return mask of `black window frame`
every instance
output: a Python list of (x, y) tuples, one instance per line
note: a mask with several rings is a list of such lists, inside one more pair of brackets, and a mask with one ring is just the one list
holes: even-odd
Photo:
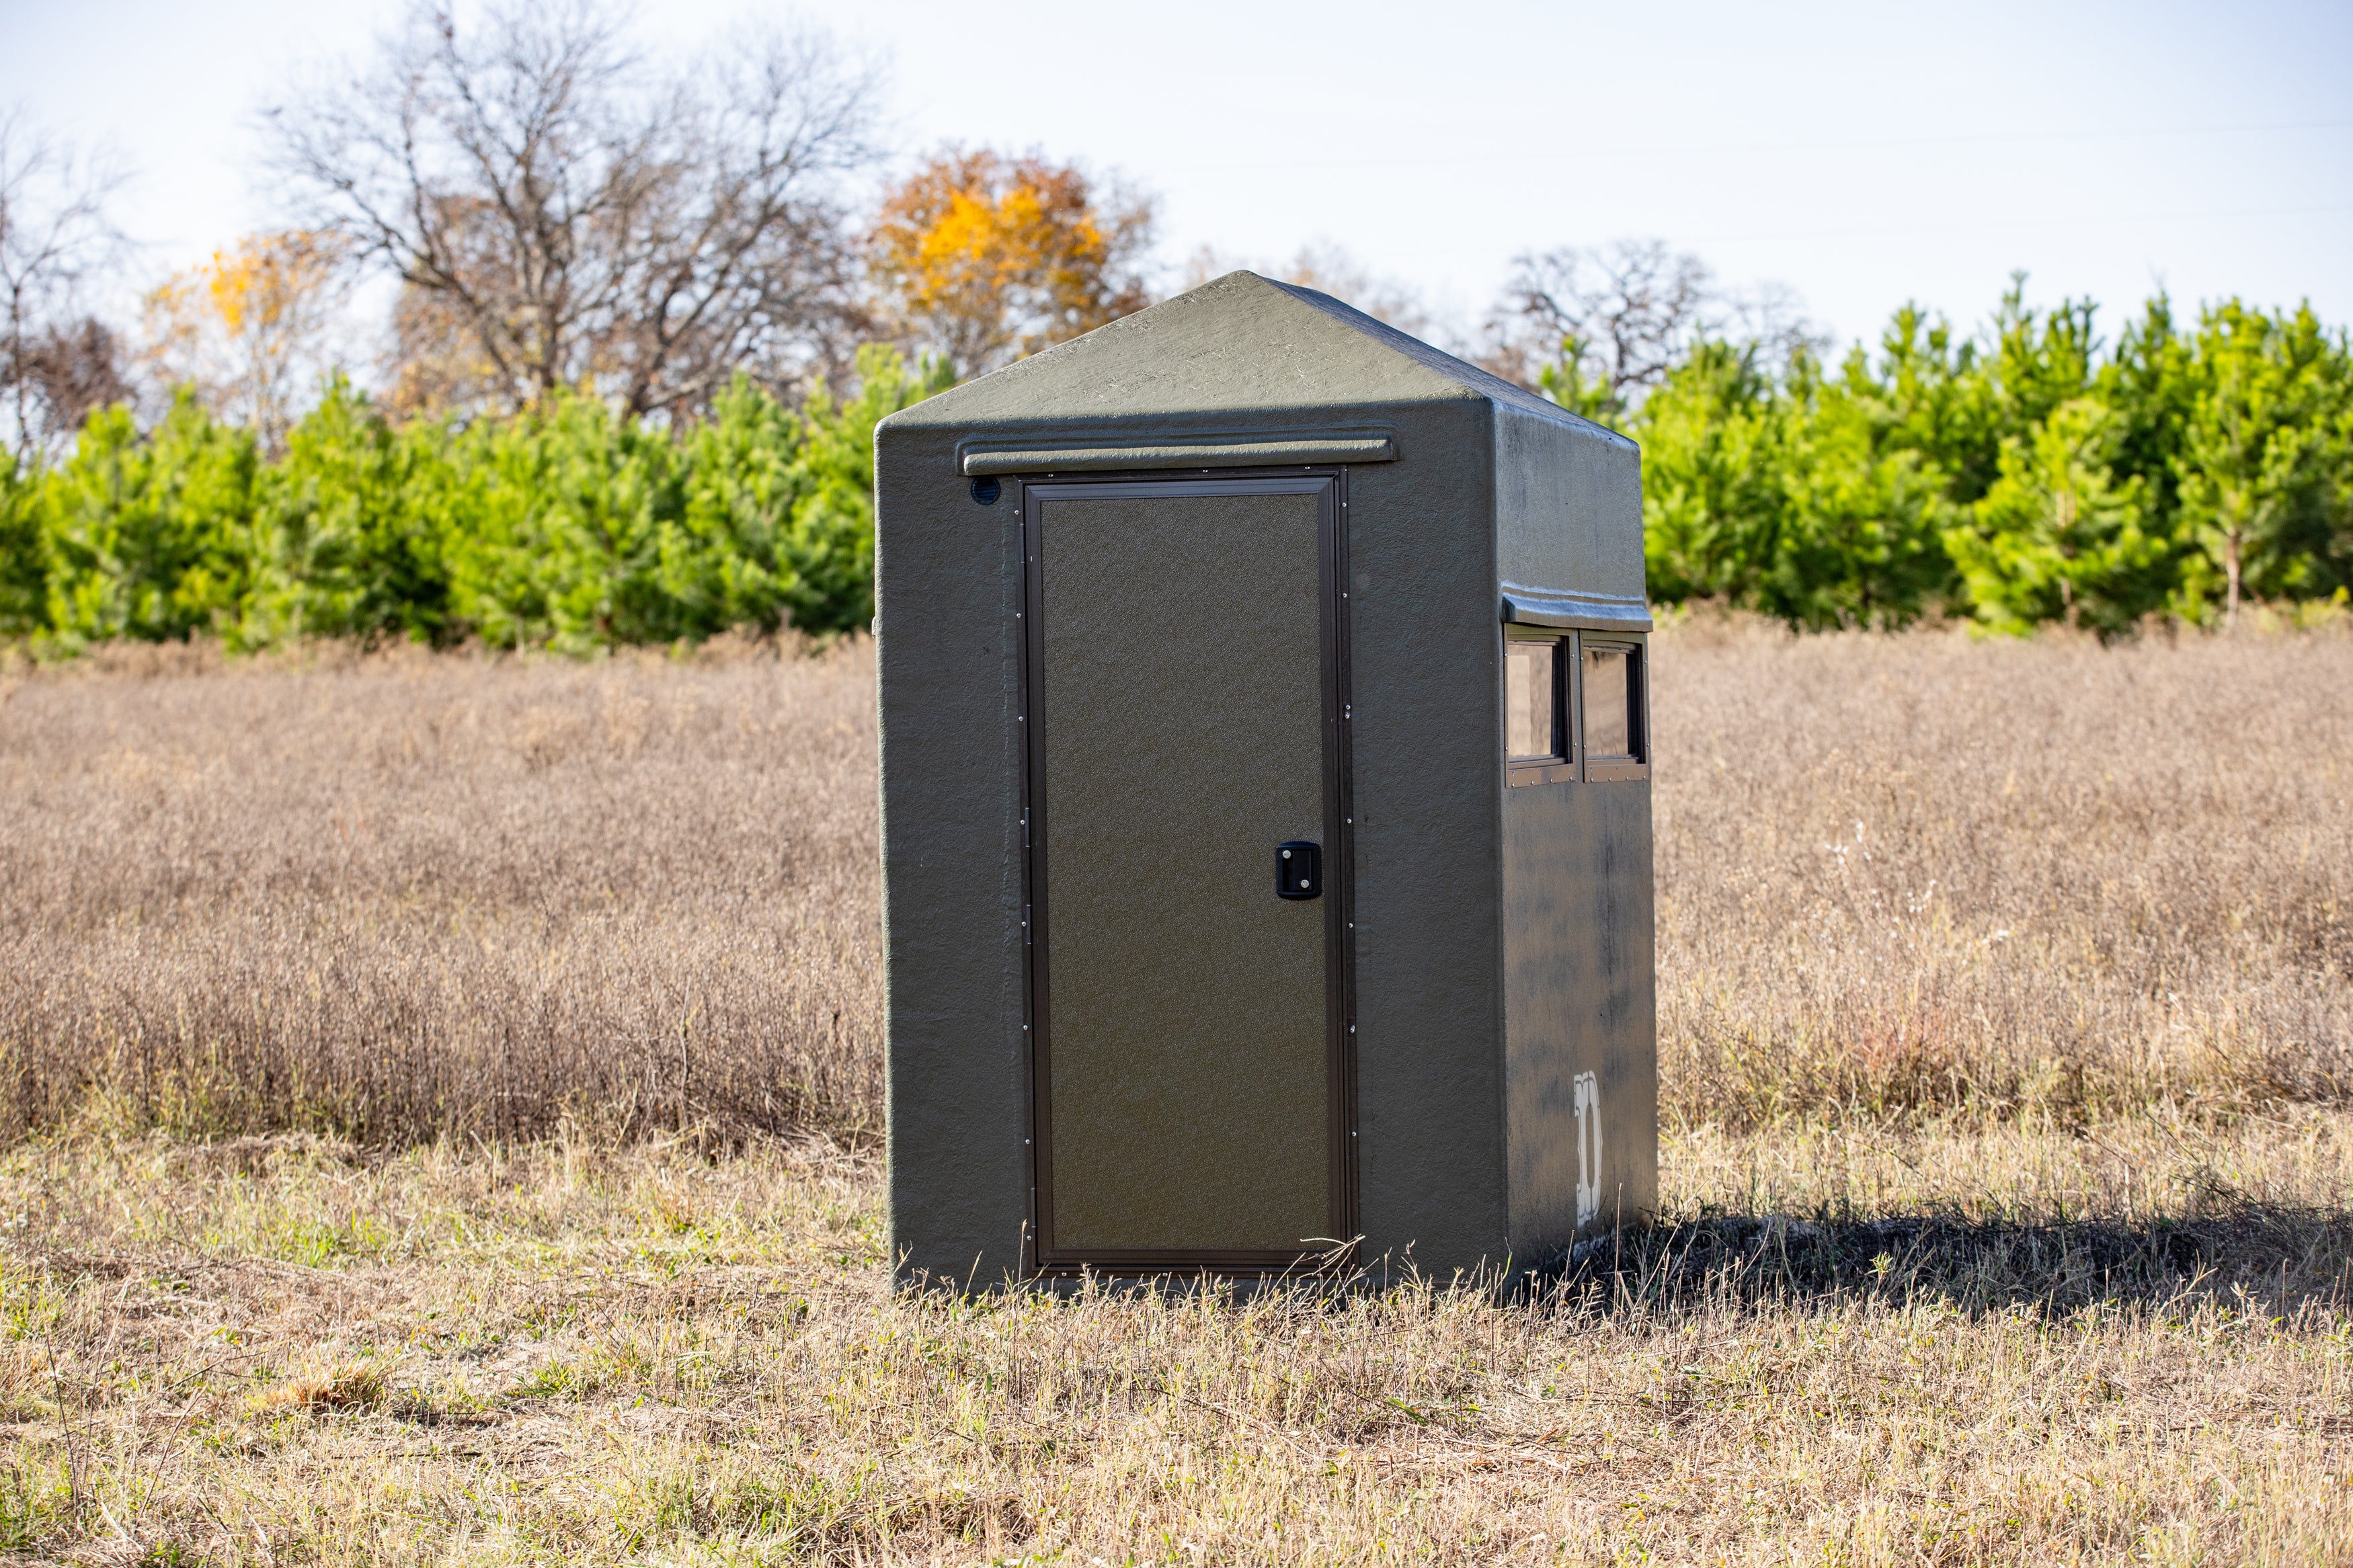
[(1502, 742), (1508, 788), (1553, 783), (1574, 782), (1577, 776), (1578, 737), (1575, 729), (1578, 707), (1571, 692), (1577, 674), (1573, 635), (1550, 628), (1525, 627), (1506, 624), (1504, 633), (1506, 645), (1505, 699), (1508, 706), (1508, 645), (1514, 643), (1545, 644), (1553, 649), (1554, 670), (1552, 685), (1553, 732), (1557, 751), (1550, 757), (1516, 759), (1510, 754), (1507, 711)]
[[(1620, 782), (1648, 779), (1651, 765), (1647, 638), (1582, 633), (1577, 635), (1577, 668), (1579, 754), (1583, 778), (1588, 782)], [(1582, 729), (1584, 701), (1585, 650), (1588, 647), (1620, 648), (1627, 652), (1627, 709), (1629, 752), (1596, 758), (1585, 748)]]

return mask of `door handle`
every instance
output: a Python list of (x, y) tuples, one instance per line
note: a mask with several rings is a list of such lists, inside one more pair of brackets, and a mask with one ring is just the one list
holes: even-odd
[(1320, 846), (1311, 841), (1289, 841), (1277, 846), (1276, 889), (1279, 897), (1285, 900), (1312, 900), (1321, 896), (1323, 886), (1320, 860)]

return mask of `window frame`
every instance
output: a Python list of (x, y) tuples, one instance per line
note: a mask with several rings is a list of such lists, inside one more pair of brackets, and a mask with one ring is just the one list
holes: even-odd
[(1557, 751), (1551, 756), (1540, 758), (1513, 758), (1509, 752), (1508, 717), (1503, 740), (1507, 788), (1577, 781), (1579, 738), (1576, 731), (1579, 706), (1571, 691), (1577, 674), (1573, 635), (1559, 629), (1504, 625), (1505, 655), (1505, 703), (1509, 702), (1509, 643), (1547, 644), (1553, 650), (1554, 678), (1552, 682), (1553, 731)]
[[(1650, 773), (1649, 674), (1647, 665), (1647, 637), (1582, 633), (1577, 634), (1577, 665), (1579, 757), (1586, 782), (1624, 782), (1648, 779)], [(1620, 648), (1626, 650), (1628, 680), (1627, 705), (1630, 752), (1626, 754), (1595, 758), (1583, 746), (1582, 722), (1584, 703), (1584, 651), (1587, 647)]]
[[(1548, 758), (1514, 759), (1509, 753), (1508, 712), (1501, 738), (1507, 788), (1561, 783), (1604, 783), (1646, 781), (1651, 777), (1651, 731), (1648, 637), (1639, 634), (1588, 632), (1571, 628), (1504, 623), (1504, 641), (1549, 644), (1555, 650), (1555, 734), (1562, 752)], [(1584, 729), (1584, 661), (1588, 646), (1626, 649), (1628, 656), (1628, 718), (1631, 754), (1594, 759), (1588, 751)], [(1505, 651), (1504, 701), (1509, 702), (1508, 647)]]

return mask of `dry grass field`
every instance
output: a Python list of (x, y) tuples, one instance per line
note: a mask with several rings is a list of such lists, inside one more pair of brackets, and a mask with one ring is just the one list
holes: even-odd
[(819, 1126), (851, 1140), (871, 1138), (880, 1119), (877, 837), (871, 655), (856, 647), (828, 659), (713, 654), (702, 661), (501, 662), (424, 654), (222, 667), (198, 651), (142, 649), (0, 687), (0, 1058), (14, 1084), (0, 1110), (19, 1130), (97, 1112), (115, 1125), (211, 1135), (311, 1129), (375, 1143), (453, 1134), (512, 1139), (548, 1133), (567, 1112), (622, 1133), (703, 1122), (734, 1131)]
[(1675, 1115), (1757, 1127), (1790, 1114), (2047, 1113), (2066, 1121), (2155, 1105), (2210, 1114), (2287, 1101), (2339, 1104), (2353, 1095), (2353, 637), (2197, 638), (2105, 649), (2090, 639), (1973, 642), (1959, 635), (1793, 638), (1756, 627), (1699, 624), (1667, 640), (1658, 658), (1660, 951), (1662, 1055)]
[(2353, 1552), (2353, 637), (1983, 645), (1947, 635), (1792, 640), (1749, 626), (1688, 624), (1661, 638), (1658, 679), (1664, 1224), (1542, 1290), (1504, 1296), (1445, 1281), (1381, 1295), (892, 1299), (879, 1195), (871, 677), (864, 652), (562, 664), (407, 656), (217, 667), (205, 654), (115, 656), (113, 667), (0, 674), (0, 1031), (11, 1131), (0, 1155), (0, 1545), (21, 1560), (127, 1563), (2318, 1563)]

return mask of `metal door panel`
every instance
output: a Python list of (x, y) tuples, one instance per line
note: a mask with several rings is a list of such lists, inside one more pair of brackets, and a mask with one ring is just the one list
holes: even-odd
[(1312, 901), (1276, 897), (1275, 847), (1298, 838), (1323, 843), (1325, 875), (1344, 864), (1335, 837), (1331, 609), (1332, 479), (1036, 486), (1027, 495), (1031, 577), (1030, 686), (1035, 1089), (1043, 1262), (1184, 1258), (1271, 1266), (1331, 1247), (1343, 1194), (1335, 1003), (1336, 889)]

